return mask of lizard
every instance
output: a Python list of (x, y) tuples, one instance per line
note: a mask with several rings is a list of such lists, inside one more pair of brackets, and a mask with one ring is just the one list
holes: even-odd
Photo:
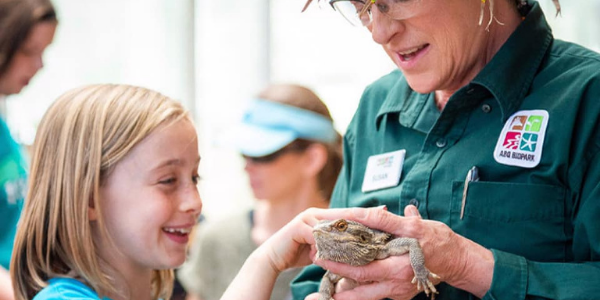
[[(336, 220), (322, 220), (313, 227), (313, 235), (315, 239), (317, 251), (316, 258), (349, 264), (353, 266), (365, 265), (374, 260), (409, 253), (412, 267), (415, 274), (412, 283), (416, 283), (418, 290), (423, 290), (433, 300), (437, 290), (429, 278), (440, 279), (437, 275), (431, 272), (425, 267), (424, 256), (418, 240), (413, 238), (402, 237), (396, 238), (392, 234), (370, 228), (360, 223), (343, 219)], [(321, 281), (319, 292), (319, 300), (333, 300), (332, 296), (335, 290), (335, 285), (342, 277), (327, 270)]]

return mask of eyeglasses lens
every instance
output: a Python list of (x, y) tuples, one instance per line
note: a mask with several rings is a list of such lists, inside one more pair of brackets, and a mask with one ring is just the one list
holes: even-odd
[(330, 0), (329, 4), (354, 26), (367, 26), (371, 24), (373, 19), (372, 10), (377, 9), (378, 13), (387, 17), (393, 20), (402, 20), (410, 18), (420, 13), (425, 2), (428, 1), (416, 0), (339, 0)]
[(355, 26), (368, 26), (371, 22), (371, 14), (369, 6), (371, 5), (371, 0), (365, 0), (364, 2), (360, 0), (335, 0), (330, 2), (336, 11), (340, 12), (345, 19)]

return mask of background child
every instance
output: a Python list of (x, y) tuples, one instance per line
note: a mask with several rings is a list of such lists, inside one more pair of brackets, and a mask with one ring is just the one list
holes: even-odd
[(35, 141), (30, 176), (30, 187), (15, 241), (15, 246), (10, 270), (17, 299), (96, 299), (100, 296), (112, 299), (149, 299), (168, 298), (172, 288), (173, 274), (171, 269), (184, 263), (189, 231), (195, 224), (202, 206), (197, 187), (199, 157), (196, 132), (187, 112), (179, 103), (160, 94), (143, 88), (121, 85), (96, 85), (76, 89), (61, 96), (50, 108), (40, 123)]
[[(5, 113), (5, 98), (10, 95), (17, 94), (26, 86), (43, 66), (42, 56), (47, 46), (52, 42), (57, 24), (56, 14), (53, 6), (49, 0), (0, 0), (0, 112)], [(0, 120), (0, 299), (7, 300), (14, 299), (8, 271), (16, 228), (26, 191), (26, 156), (11, 134), (5, 120), (6, 115), (1, 115)]]

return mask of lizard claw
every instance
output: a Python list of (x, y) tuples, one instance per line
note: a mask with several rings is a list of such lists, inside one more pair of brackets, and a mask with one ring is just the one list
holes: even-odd
[(424, 291), (427, 296), (431, 296), (431, 300), (435, 300), (435, 294), (438, 294), (438, 292), (434, 285), (429, 279), (428, 277), (430, 276), (434, 279), (440, 279), (440, 277), (434, 273), (428, 272), (427, 276), (423, 278), (415, 276), (412, 280), (411, 283), (415, 284), (416, 282), (418, 291)]

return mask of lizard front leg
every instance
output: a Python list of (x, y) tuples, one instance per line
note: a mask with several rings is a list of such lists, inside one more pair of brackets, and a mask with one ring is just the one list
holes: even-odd
[(431, 298), (434, 299), (436, 293), (438, 293), (433, 283), (429, 279), (430, 276), (435, 279), (439, 279), (439, 276), (431, 272), (426, 268), (424, 255), (417, 239), (411, 238), (396, 238), (387, 243), (385, 248), (384, 248), (376, 259), (381, 259), (390, 256), (397, 256), (409, 252), (409, 258), (415, 275), (412, 281), (413, 285), (416, 282), (418, 291), (423, 290), (428, 297), (431, 293)]
[(342, 279), (342, 277), (329, 271), (327, 271), (323, 277), (319, 288), (319, 296), (318, 300), (333, 300), (333, 295), (335, 291), (335, 284)]

